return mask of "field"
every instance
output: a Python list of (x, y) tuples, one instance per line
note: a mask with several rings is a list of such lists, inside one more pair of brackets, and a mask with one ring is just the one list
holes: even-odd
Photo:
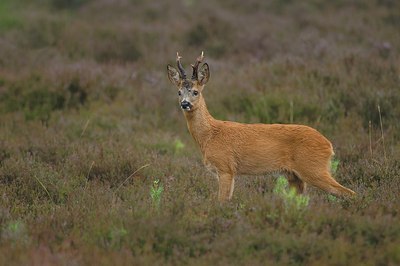
[[(190, 0), (155, 1), (133, 0), (0, 0), (0, 265), (279, 265), (400, 265), (400, 2), (395, 0), (288, 1), (284, 0), (256, 1), (221, 0), (216, 3)], [(277, 175), (238, 177), (232, 201), (223, 205), (217, 202), (217, 181), (202, 165), (201, 155), (190, 135), (177, 101), (177, 91), (167, 79), (166, 64), (174, 64), (176, 51), (180, 52), (186, 69), (203, 50), (211, 69), (211, 77), (203, 93), (210, 112), (215, 118), (250, 123), (285, 123), (306, 124), (317, 129), (332, 141), (335, 150), (334, 175), (339, 182), (357, 192), (355, 199), (338, 199), (310, 186), (307, 191), (307, 200), (300, 208), (276, 189), (279, 184)]]

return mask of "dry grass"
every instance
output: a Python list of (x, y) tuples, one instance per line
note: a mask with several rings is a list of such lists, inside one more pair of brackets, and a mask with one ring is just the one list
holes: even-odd
[[(0, 7), (0, 244), (1, 264), (59, 264), (64, 265), (101, 264), (216, 264), (394, 265), (400, 264), (399, 196), (400, 192), (400, 67), (400, 4), (392, 0), (344, 1), (329, 2), (316, 0), (299, 3), (291, 1), (222, 1), (212, 6), (205, 1), (177, 0), (160, 3), (132, 0), (47, 0), (35, 2), (1, 0)], [(238, 178), (232, 203), (221, 206), (216, 202), (217, 182), (204, 170), (198, 150), (190, 137), (176, 101), (176, 91), (167, 81), (165, 65), (173, 62), (176, 51), (180, 51), (186, 66), (203, 50), (211, 67), (211, 79), (204, 93), (210, 112), (218, 118), (244, 122), (301, 123), (315, 127), (332, 140), (339, 163), (336, 179), (359, 194), (355, 200), (333, 200), (317, 190), (309, 188), (310, 204), (300, 218), (286, 209), (283, 201), (273, 193), (274, 176)], [(159, 179), (164, 189), (159, 209), (151, 202), (150, 189), (155, 179)]]

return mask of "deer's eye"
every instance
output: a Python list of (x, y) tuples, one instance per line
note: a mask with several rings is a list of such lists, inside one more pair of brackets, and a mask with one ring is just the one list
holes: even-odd
[(181, 94), (181, 91), (178, 91), (178, 95), (181, 96), (182, 92)]
[(193, 91), (193, 95), (196, 96), (198, 95), (198, 91)]

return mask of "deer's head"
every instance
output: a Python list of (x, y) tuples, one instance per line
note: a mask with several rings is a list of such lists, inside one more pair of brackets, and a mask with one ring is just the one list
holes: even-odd
[(185, 111), (191, 111), (195, 110), (198, 103), (202, 96), (201, 94), (205, 84), (206, 84), (209, 79), (210, 73), (208, 64), (204, 63), (199, 70), (199, 65), (202, 61), (204, 57), (204, 53), (202, 52), (201, 56), (198, 57), (194, 65), (192, 65), (193, 72), (192, 77), (188, 79), (180, 61), (181, 58), (177, 52), (177, 64), (178, 70), (170, 65), (167, 65), (168, 77), (171, 82), (177, 87), (178, 91), (179, 101), (181, 108)]

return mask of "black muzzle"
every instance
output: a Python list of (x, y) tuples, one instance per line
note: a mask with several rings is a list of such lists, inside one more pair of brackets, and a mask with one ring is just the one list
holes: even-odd
[(186, 101), (182, 101), (181, 104), (181, 108), (184, 110), (190, 110), (192, 108), (192, 104), (190, 102)]

